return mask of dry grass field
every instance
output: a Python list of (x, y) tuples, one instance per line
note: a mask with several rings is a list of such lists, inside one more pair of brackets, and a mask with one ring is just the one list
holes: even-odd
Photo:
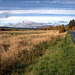
[(56, 30), (32, 30), (30, 31), (0, 31), (0, 51), (1, 59), (1, 63), (3, 66), (4, 69), (6, 66), (6, 65), (10, 65), (9, 66), (17, 60), (18, 58), (19, 53), (21, 53), (23, 51), (28, 51), (29, 52), (33, 49), (35, 48), (33, 47), (41, 43), (46, 42), (50, 42), (51, 40), (55, 40), (59, 37), (64, 38), (66, 33), (67, 32), (63, 33), (60, 33)]

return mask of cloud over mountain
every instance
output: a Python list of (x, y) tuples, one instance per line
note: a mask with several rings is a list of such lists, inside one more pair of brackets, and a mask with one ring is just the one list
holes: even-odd
[(25, 20), (24, 22), (23, 20), (21, 24), (21, 22), (15, 23), (17, 24), (9, 23), (10, 24), (6, 26), (8, 27), (12, 27), (23, 28), (38, 28), (48, 26), (53, 23), (48, 22), (50, 23), (38, 23)]
[(15, 24), (11, 23), (10, 23), (7, 25), (5, 26), (10, 27), (23, 28), (37, 28), (50, 26), (62, 25), (63, 23), (65, 25), (69, 23), (66, 21), (59, 21), (52, 23), (51, 22), (45, 23), (38, 23), (26, 20), (25, 21), (19, 22)]

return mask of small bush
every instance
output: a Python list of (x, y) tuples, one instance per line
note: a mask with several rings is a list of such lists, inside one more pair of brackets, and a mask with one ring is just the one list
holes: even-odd
[(61, 28), (60, 30), (59, 28), (59, 33), (62, 33), (66, 31), (65, 28)]
[(75, 26), (71, 28), (73, 29), (71, 30), (75, 30)]

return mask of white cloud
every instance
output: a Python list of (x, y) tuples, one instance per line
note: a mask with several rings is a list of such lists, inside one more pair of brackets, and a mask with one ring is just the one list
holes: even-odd
[(57, 10), (49, 9), (39, 9), (37, 10), (0, 10), (0, 14), (7, 12), (9, 12), (11, 14), (25, 14), (32, 13), (45, 14), (75, 14), (75, 10), (63, 10), (55, 9)]
[(75, 4), (75, 1), (73, 0), (59, 0), (47, 1), (41, 1), (37, 0), (39, 1), (22, 1), (20, 2), (31, 3), (42, 3), (40, 2), (47, 3), (55, 3), (68, 4)]
[(1, 19), (1, 23), (14, 23), (21, 22), (27, 19), (28, 21), (39, 22), (45, 22), (43, 23), (51, 22), (64, 21), (69, 21), (73, 19), (75, 19), (75, 17), (70, 17), (72, 16), (68, 17), (67, 16), (59, 17), (25, 17), (19, 16), (21, 17), (17, 16), (13, 16), (15, 17), (10, 17), (5, 19)]
[(3, 26), (5, 25), (0, 25), (0, 27)]
[[(27, 1), (22, 0), (20, 1), (19, 2), (32, 3), (55, 3), (68, 4), (75, 4), (75, 0), (58, 0), (48, 1), (50, 0), (45, 1), (41, 1), (37, 0), (38, 1), (31, 0), (33, 1), (29, 1), (25, 0)], [(10, 3), (14, 2), (16, 1), (7, 1), (5, 2), (12, 2)], [(0, 1), (1, 2), (3, 1), (0, 0)], [(17, 2), (19, 1), (17, 1), (15, 2)]]
[(40, 1), (36, 1), (36, 3), (40, 3)]
[(20, 2), (31, 3), (40, 3), (40, 1), (22, 1)]
[(1, 16), (0, 17), (1, 18), (8, 18), (9, 16), (9, 12), (5, 12), (1, 14), (0, 15), (3, 15)]
[(0, 0), (0, 1), (1, 2), (3, 1)]
[(51, 1), (45, 1), (45, 3), (56, 3), (67, 4), (75, 4), (75, 1), (73, 0), (55, 0)]

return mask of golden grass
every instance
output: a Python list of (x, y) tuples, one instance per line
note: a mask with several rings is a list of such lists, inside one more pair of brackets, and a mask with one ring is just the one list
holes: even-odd
[(33, 46), (43, 42), (48, 41), (49, 43), (50, 39), (51, 41), (53, 37), (57, 37), (55, 38), (60, 37), (64, 38), (66, 33), (67, 32), (63, 33), (60, 33), (56, 30), (38, 30), (34, 31), (36, 30), (32, 30), (30, 31), (0, 31), (0, 48), (1, 58), (1, 62), (5, 64), (7, 61), (8, 63), (9, 64), (14, 63), (18, 56), (19, 52), (24, 51), (22, 50), (32, 51), (30, 50), (34, 47)]

